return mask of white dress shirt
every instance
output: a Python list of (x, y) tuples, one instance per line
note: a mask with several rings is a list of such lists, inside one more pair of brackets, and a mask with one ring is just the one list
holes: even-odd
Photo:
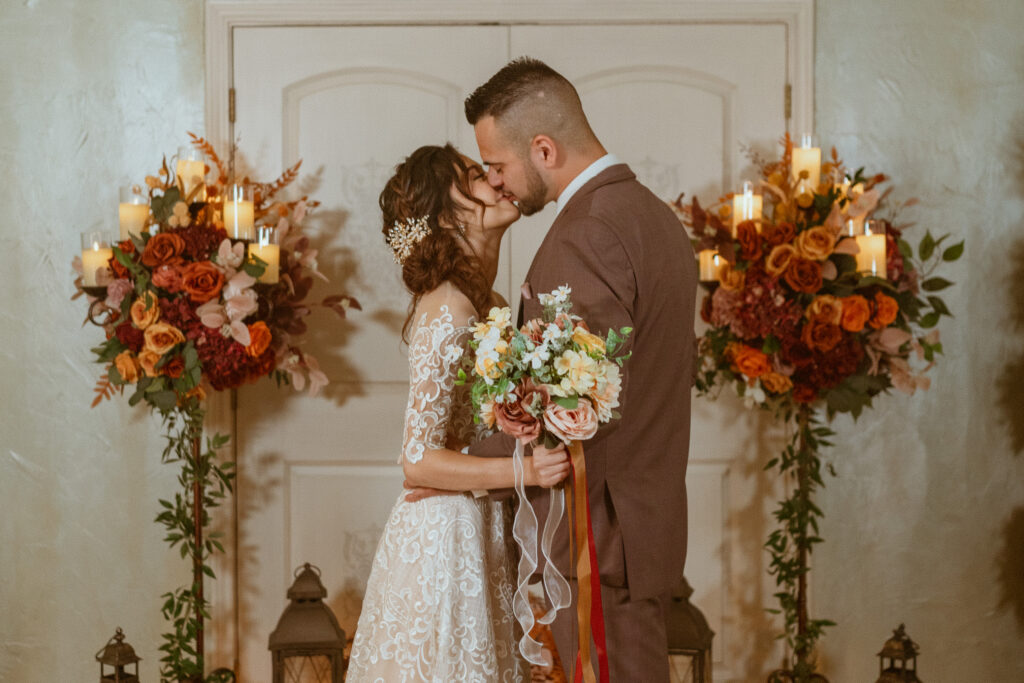
[(582, 186), (601, 172), (611, 166), (622, 163), (614, 154), (608, 153), (591, 164), (572, 180), (565, 188), (558, 197), (556, 205), (557, 209), (556, 214), (560, 213), (572, 197)]

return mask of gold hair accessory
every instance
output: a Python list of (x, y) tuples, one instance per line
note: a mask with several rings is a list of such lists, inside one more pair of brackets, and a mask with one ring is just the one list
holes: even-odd
[(393, 252), (395, 262), (401, 266), (417, 243), (431, 232), (428, 224), (429, 214), (417, 219), (407, 217), (404, 222), (395, 221), (392, 228), (387, 232), (386, 242)]

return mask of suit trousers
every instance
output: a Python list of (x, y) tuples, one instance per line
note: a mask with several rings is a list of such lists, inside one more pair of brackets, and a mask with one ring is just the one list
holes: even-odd
[[(665, 621), (665, 613), (670, 600), (670, 593), (654, 598), (633, 601), (629, 599), (629, 588), (602, 585), (602, 596), (611, 683), (668, 683), (670, 679)], [(573, 601), (569, 608), (560, 612), (552, 625), (552, 629), (562, 666), (567, 678), (571, 682), (578, 649), (578, 621), (576, 610), (577, 580), (570, 579)], [(592, 643), (591, 648), (594, 671), (598, 672), (596, 651)]]

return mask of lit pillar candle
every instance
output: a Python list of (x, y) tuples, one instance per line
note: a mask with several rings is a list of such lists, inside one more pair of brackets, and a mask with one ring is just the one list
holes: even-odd
[(234, 184), (228, 188), (228, 193), (224, 200), (223, 214), (225, 230), (232, 239), (251, 241), (255, 239), (254, 218), (254, 204), (252, 198), (252, 187), (245, 185)]
[(119, 217), (120, 237), (122, 241), (133, 237), (140, 237), (149, 215), (148, 198), (140, 193), (133, 186), (120, 187)]
[(743, 185), (743, 189), (742, 193), (736, 193), (733, 197), (733, 235), (735, 236), (738, 224), (746, 220), (753, 220), (757, 225), (758, 232), (760, 229), (760, 221), (762, 217), (763, 197), (753, 192), (753, 184), (749, 181), (745, 181)]
[(258, 231), (258, 240), (248, 245), (248, 253), (267, 263), (266, 268), (263, 274), (259, 277), (257, 281), (268, 284), (276, 284), (279, 280), (280, 249), (277, 240), (277, 229), (269, 227), (261, 227)]
[(807, 183), (811, 192), (816, 192), (820, 183), (821, 161), (821, 150), (817, 147), (813, 147), (812, 136), (806, 133), (802, 138), (801, 146), (792, 148), (792, 175), (794, 186), (799, 184), (801, 171), (807, 171), (808, 175)]
[(859, 252), (856, 256), (856, 263), (857, 271), (863, 274), (875, 276), (885, 279), (887, 275), (886, 261), (887, 257), (886, 248), (886, 237), (883, 222), (875, 220), (865, 221), (864, 234), (856, 237)]
[(104, 286), (108, 278), (106, 277), (109, 272), (109, 261), (113, 255), (113, 251), (105, 234), (100, 232), (87, 232), (82, 234), (82, 251), (81, 251), (83, 286), (88, 287)]
[(706, 249), (699, 252), (699, 280), (704, 282), (719, 281), (719, 270), (721, 266), (721, 258), (716, 250)]
[[(199, 150), (188, 146), (181, 146), (178, 152), (178, 160), (176, 166), (176, 174), (181, 180), (185, 195), (182, 199), (186, 199), (197, 185), (204, 184), (206, 172), (205, 163)], [(205, 187), (193, 197), (191, 201), (201, 201), (206, 199)]]

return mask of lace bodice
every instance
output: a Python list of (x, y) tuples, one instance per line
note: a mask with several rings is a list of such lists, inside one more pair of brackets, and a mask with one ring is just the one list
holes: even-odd
[(412, 463), (420, 461), (426, 450), (444, 448), (451, 439), (463, 445), (470, 443), (476, 436), (467, 386), (456, 386), (457, 373), (474, 320), (474, 313), (465, 300), (449, 291), (431, 293), (418, 305), (409, 347), (409, 365), (410, 387), (406, 411), (402, 456)]

